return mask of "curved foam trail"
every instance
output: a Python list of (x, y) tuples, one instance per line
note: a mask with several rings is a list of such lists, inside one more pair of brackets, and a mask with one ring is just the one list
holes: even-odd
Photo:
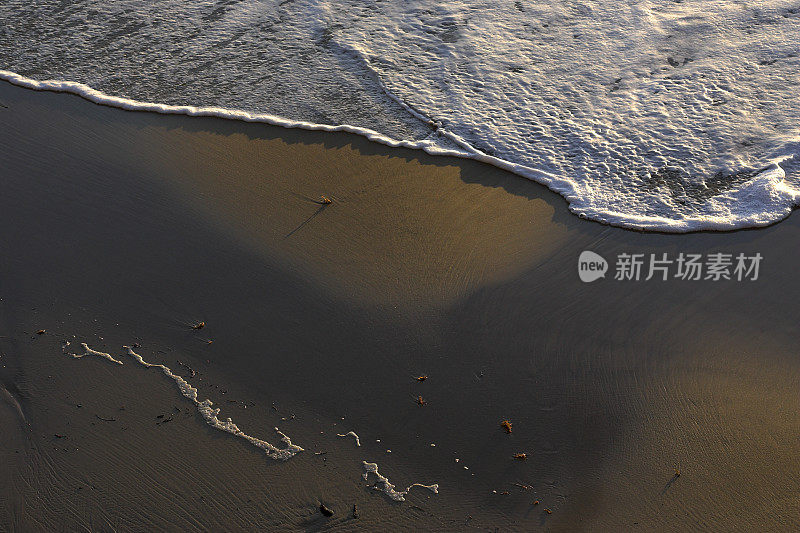
[(175, 381), (183, 396), (194, 402), (198, 410), (208, 424), (217, 429), (230, 433), (247, 441), (251, 444), (263, 450), (269, 458), (286, 461), (304, 449), (292, 443), (291, 439), (276, 427), (274, 429), (280, 436), (282, 441), (286, 444), (286, 448), (278, 448), (265, 441), (249, 435), (240, 430), (230, 417), (224, 422), (218, 418), (220, 408), (213, 408), (213, 403), (209, 398), (199, 402), (197, 390), (181, 377), (175, 374), (165, 365), (146, 362), (140, 355), (136, 353), (128, 346), (124, 346), (127, 350), (129, 355), (146, 367), (156, 367), (161, 369), (163, 373)]
[(289, 119), (269, 114), (257, 113), (211, 106), (182, 106), (140, 101), (106, 94), (82, 83), (72, 81), (52, 80), (35, 80), (10, 71), (0, 70), (0, 79), (17, 86), (40, 91), (63, 92), (74, 94), (94, 103), (127, 110), (193, 116), (202, 116), (261, 123), (289, 128), (331, 132), (344, 132), (365, 136), (368, 140), (392, 147), (419, 149), (431, 155), (459, 157), (483, 162), (547, 185), (551, 189), (564, 195), (573, 194), (573, 188), (570, 181), (540, 170), (517, 164), (479, 152), (459, 136), (444, 129), (439, 122), (432, 121), (406, 104), (383, 85), (381, 86), (387, 96), (397, 102), (416, 118), (436, 128), (436, 133), (448, 138), (463, 147), (463, 151), (438, 147), (435, 141), (425, 140), (414, 141), (408, 140), (398, 140), (370, 129), (344, 124), (336, 126)]
[(81, 358), (90, 355), (99, 356), (104, 358), (112, 362), (117, 364), (122, 365), (123, 363), (107, 353), (98, 351), (92, 349), (85, 343), (81, 343), (81, 344), (85, 351), (83, 354), (71, 354), (75, 358)]
[(476, 158), (481, 154), (471, 154), (459, 151), (437, 148), (434, 142), (424, 140), (418, 141), (398, 140), (369, 129), (345, 124), (336, 126), (289, 119), (269, 114), (257, 113), (211, 106), (181, 106), (141, 101), (109, 95), (80, 82), (56, 80), (35, 80), (10, 71), (0, 70), (0, 79), (8, 82), (14, 85), (34, 90), (71, 93), (97, 104), (129, 110), (181, 115), (213, 117), (274, 125), (289, 128), (331, 132), (345, 132), (361, 135), (372, 141), (394, 147), (421, 149), (433, 155), (446, 155), (460, 157)]
[(383, 492), (392, 499), (400, 502), (405, 501), (405, 497), (413, 487), (420, 487), (425, 488), (433, 492), (438, 494), (439, 484), (426, 485), (418, 483), (414, 483), (407, 487), (405, 491), (397, 491), (394, 484), (390, 483), (388, 478), (379, 473), (377, 464), (363, 461), (365, 471), (362, 476), (367, 481), (370, 473), (375, 474), (377, 480), (374, 484), (374, 488)]
[(351, 431), (345, 434), (337, 434), (338, 437), (345, 437), (352, 436), (354, 437), (356, 446), (359, 447), (361, 446), (359, 436), (353, 431)]

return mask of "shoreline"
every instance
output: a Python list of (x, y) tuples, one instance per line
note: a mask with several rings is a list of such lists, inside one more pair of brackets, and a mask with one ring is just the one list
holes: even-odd
[[(797, 526), (797, 407), (794, 315), (800, 296), (794, 277), (800, 221), (796, 214), (776, 225), (751, 232), (667, 234), (633, 232), (586, 221), (568, 212), (562, 198), (543, 187), (479, 162), (386, 148), (354, 135), (317, 133), (207, 118), (127, 113), (70, 96), (2, 86), (0, 92), (8, 127), (0, 136), (7, 163), (1, 237), (8, 256), (0, 264), (3, 293), (2, 383), (25, 417), (3, 403), (3, 423), (20, 429), (4, 437), (8, 482), (0, 524), (34, 529), (63, 524), (121, 528), (350, 529), (609, 529), (633, 526), (678, 530), (703, 524), (731, 528)], [(765, 255), (759, 282), (614, 281), (612, 277), (585, 285), (577, 278), (576, 261), (581, 250), (593, 250), (609, 260), (622, 253), (737, 252)], [(140, 343), (143, 360), (199, 374), (188, 381), (252, 436), (276, 426), (306, 451), (284, 463), (270, 461), (246, 443), (209, 427), (183, 404), (173, 381), (137, 365), (66, 357), (60, 345), (74, 336), (95, 350), (122, 357), (122, 346)], [(366, 460), (399, 488), (438, 482), (439, 494), (414, 488), (402, 504), (390, 501), (361, 478)], [(336, 512), (329, 522), (319, 514), (320, 502)], [(334, 201), (322, 210), (315, 200), (324, 194)], [(361, 447), (337, 434), (359, 434)], [(509, 435), (498, 424), (505, 418), (514, 422)], [(360, 519), (348, 516), (356, 503)]]
[[(312, 131), (335, 132), (359, 135), (373, 142), (393, 148), (404, 148), (422, 151), (432, 156), (461, 158), (491, 165), (501, 170), (507, 171), (546, 187), (561, 196), (574, 215), (597, 223), (630, 230), (669, 234), (693, 233), (706, 231), (725, 232), (768, 227), (784, 220), (800, 206), (797, 202), (782, 215), (773, 215), (769, 221), (717, 221), (706, 219), (693, 219), (677, 220), (660, 217), (640, 217), (634, 222), (630, 221), (631, 216), (613, 212), (598, 212), (593, 217), (573, 210), (572, 203), (581, 200), (575, 193), (575, 184), (568, 179), (480, 152), (459, 136), (443, 129), (441, 124), (428, 119), (397, 97), (381, 84), (381, 88), (388, 97), (403, 107), (413, 116), (428, 124), (432, 129), (431, 135), (442, 135), (466, 151), (458, 151), (436, 147), (435, 142), (398, 140), (372, 130), (344, 124), (335, 126), (294, 120), (268, 114), (254, 113), (240, 110), (188, 105), (173, 105), (139, 101), (128, 98), (108, 95), (79, 82), (56, 80), (35, 80), (10, 71), (0, 70), (0, 80), (16, 86), (38, 91), (61, 92), (75, 95), (95, 104), (131, 111), (135, 111), (182, 115), (192, 117), (210, 117)], [(772, 190), (789, 189), (783, 185), (785, 174), (779, 164), (774, 162), (753, 174), (751, 181), (765, 181)]]

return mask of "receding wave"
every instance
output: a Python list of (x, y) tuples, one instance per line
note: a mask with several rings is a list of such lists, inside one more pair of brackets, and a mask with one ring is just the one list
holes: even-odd
[(65, 9), (52, 9), (48, 3), (11, 0), (0, 5), (0, 65), (3, 79), (31, 88), (74, 92), (96, 103), (156, 112), (219, 117), (309, 129), (357, 133), (384, 144), (479, 160), (537, 181), (562, 195), (576, 215), (617, 226), (672, 232), (731, 229), (767, 225), (785, 218), (800, 201), (800, 111), (794, 94), (800, 83), (800, 62), (796, 36), (800, 34), (800, 11), (792, 0), (780, 0), (749, 8), (734, 2), (651, 2), (588, 0), (545, 3), (466, 0), (445, 3), (302, 0), (284, 1), (171, 0), (157, 5), (78, 0)]

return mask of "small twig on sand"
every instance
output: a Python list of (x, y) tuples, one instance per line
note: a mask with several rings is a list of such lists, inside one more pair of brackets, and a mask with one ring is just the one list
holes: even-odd
[(95, 417), (103, 421), (109, 422), (113, 422), (117, 420), (113, 418), (105, 418), (95, 414)]

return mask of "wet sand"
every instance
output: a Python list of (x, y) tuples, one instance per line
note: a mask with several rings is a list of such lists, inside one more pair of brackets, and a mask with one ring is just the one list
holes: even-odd
[[(28, 91), (4, 83), (0, 85), (2, 166), (0, 294), (0, 416), (4, 430), (0, 450), (0, 529), (17, 530), (470, 530), (791, 530), (800, 526), (800, 494), (797, 327), (800, 292), (796, 270), (800, 219), (796, 214), (768, 229), (719, 234), (660, 235), (625, 231), (582, 220), (569, 213), (563, 199), (535, 184), (487, 165), (376, 145), (356, 136), (302, 131), (223, 120), (137, 113), (97, 106), (72, 95)], [(578, 280), (577, 257), (590, 249), (613, 261), (619, 253), (761, 253), (764, 259), (758, 281), (615, 281), (612, 274), (589, 285)], [(285, 462), (272, 460), (247, 442), (209, 427), (168, 377), (137, 364), (121, 346), (134, 343), (144, 359), (180, 373), (247, 433), (278, 445), (277, 426), (306, 451)], [(413, 483), (439, 483), (438, 495), (416, 486), (401, 503), (393, 501), (362, 478), (364, 460), (375, 463), (399, 490)], [(100, 357), (72, 358), (83, 342), (124, 362), (120, 366)], [(319, 514), (320, 502), (335, 512), (330, 519)], [(358, 433), (362, 446), (336, 434)], [(504, 418), (514, 423), (511, 435), (499, 427)]]

